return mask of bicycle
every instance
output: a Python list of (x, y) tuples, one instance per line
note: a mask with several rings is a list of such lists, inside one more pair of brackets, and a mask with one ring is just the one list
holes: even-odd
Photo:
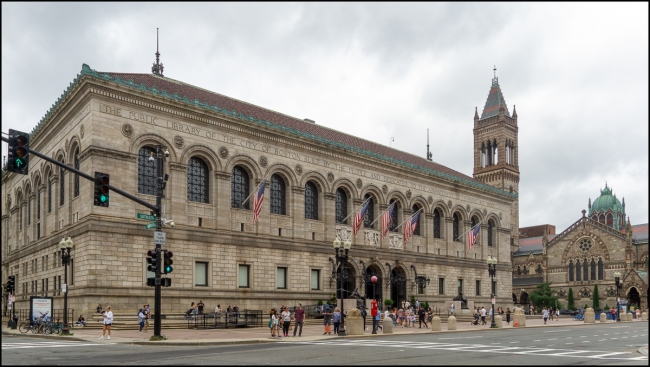
[(42, 325), (28, 322), (24, 322), (26, 323), (21, 323), (19, 326), (19, 331), (24, 334), (28, 332), (28, 331), (32, 331), (32, 333), (39, 333), (39, 327)]

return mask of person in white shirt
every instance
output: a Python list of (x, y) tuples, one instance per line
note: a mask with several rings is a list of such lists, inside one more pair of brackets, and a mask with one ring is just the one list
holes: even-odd
[(451, 303), (450, 308), (451, 315), (454, 315), (455, 307), (454, 303)]
[(486, 311), (484, 307), (482, 307), (480, 312), (481, 316), (481, 324), (484, 325), (486, 324), (486, 320), (485, 319), (486, 315)]
[(111, 310), (111, 306), (110, 305), (106, 307), (106, 311), (103, 312), (103, 320), (104, 322), (102, 335), (99, 339), (99, 340), (103, 340), (106, 333), (107, 331), (108, 335), (108, 338), (106, 339), (110, 340), (111, 330), (111, 326), (113, 322), (113, 314)]
[(549, 319), (549, 312), (545, 307), (542, 312), (544, 323), (545, 325), (547, 322), (548, 317)]
[(286, 307), (281, 314), (283, 322), (283, 336), (288, 337), (291, 319), (291, 313), (288, 308), (289, 307)]

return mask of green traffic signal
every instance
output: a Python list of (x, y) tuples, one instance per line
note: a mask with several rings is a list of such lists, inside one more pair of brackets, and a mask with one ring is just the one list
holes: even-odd
[(110, 190), (109, 188), (110, 176), (107, 174), (99, 172), (95, 172), (94, 189), (94, 205), (98, 206), (109, 207), (109, 194)]
[(28, 172), (29, 134), (11, 129), (9, 129), (9, 136), (8, 143), (9, 147), (8, 152), (7, 171), (26, 175)]
[(163, 259), (164, 265), (164, 272), (165, 274), (170, 273), (173, 271), (173, 267), (170, 265), (174, 264), (172, 259), (173, 255), (172, 251), (164, 250), (164, 261)]

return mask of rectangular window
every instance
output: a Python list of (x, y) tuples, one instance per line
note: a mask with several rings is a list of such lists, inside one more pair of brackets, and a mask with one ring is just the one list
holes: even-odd
[(315, 269), (311, 269), (311, 276), (310, 280), (311, 286), (311, 290), (320, 290), (320, 270)]
[(418, 282), (417, 287), (417, 294), (422, 295), (420, 294), (424, 294), (424, 284), (420, 282)]
[(49, 255), (45, 255), (45, 259), (44, 264), (46, 268), (45, 270), (49, 269)]
[(58, 277), (59, 288), (57, 290), (58, 295), (62, 294), (61, 293), (62, 281), (60, 274)]
[(444, 283), (445, 279), (443, 278), (439, 278), (439, 294), (441, 295), (445, 294), (445, 290)]
[(48, 295), (49, 287), (49, 278), (46, 278), (45, 281), (45, 293), (46, 297)]
[(69, 266), (70, 272), (70, 285), (74, 285), (74, 259), (70, 259), (70, 268)]
[(195, 265), (195, 285), (198, 286), (206, 286), (208, 285), (207, 281), (208, 277), (208, 263), (206, 262), (196, 262)]
[(276, 274), (277, 282), (277, 288), (280, 289), (286, 289), (287, 287), (287, 268), (285, 267), (278, 267), (277, 270), (277, 276)]
[(36, 273), (38, 269), (38, 259), (35, 259), (34, 262), (34, 273)]
[(40, 239), (41, 235), (40, 227), (40, 223), (41, 222), (37, 223), (37, 239)]
[(250, 274), (250, 266), (248, 265), (239, 265), (238, 269), (239, 277), (239, 288), (250, 288), (249, 276)]
[(463, 279), (458, 279), (458, 294), (464, 293), (463, 292)]
[(480, 296), (481, 294), (481, 282), (480, 280), (476, 280), (476, 296)]
[(53, 290), (53, 295), (56, 295), (57, 293), (57, 280), (56, 276), (54, 277), (53, 278), (54, 285)]
[(41, 292), (44, 293), (46, 291), (45, 286), (45, 279), (42, 279), (41, 286)]

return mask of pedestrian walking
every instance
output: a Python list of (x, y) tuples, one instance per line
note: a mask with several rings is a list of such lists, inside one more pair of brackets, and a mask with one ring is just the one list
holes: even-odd
[(508, 325), (509, 325), (511, 312), (508, 307), (505, 312), (506, 316), (506, 320)]
[(452, 302), (450, 306), (450, 311), (452, 316), (454, 315), (455, 309), (455, 304)]
[(271, 309), (269, 312), (269, 319), (268, 326), (270, 330), (272, 338), (273, 337), (275, 337), (275, 309)]
[(201, 299), (197, 305), (198, 310), (198, 314), (201, 315), (203, 314), (204, 307), (206, 306), (204, 304)]
[(142, 308), (140, 308), (138, 313), (139, 327), (139, 332), (142, 333), (145, 323), (145, 316), (143, 312), (145, 310)]
[[(280, 328), (281, 322), (281, 311), (274, 309), (275, 321), (276, 336), (281, 337), (281, 332)], [(233, 313), (235, 313), (235, 317), (237, 315), (234, 310)], [(235, 306), (236, 307), (235, 305), (233, 308), (233, 310)]]
[(110, 340), (111, 331), (111, 327), (113, 322), (113, 314), (111, 310), (111, 306), (109, 304), (106, 308), (106, 310), (102, 312), (103, 318), (103, 323), (102, 336), (98, 339), (100, 340), (104, 340), (104, 336), (107, 332), (107, 339)]
[(337, 335), (338, 335), (341, 321), (341, 314), (339, 309), (337, 308), (335, 308), (332, 316), (333, 318), (334, 330), (334, 334)]
[(361, 306), (361, 315), (363, 319), (364, 333), (367, 329), (366, 322), (367, 314), (368, 314), (365, 306)]
[(285, 308), (282, 312), (281, 316), (283, 321), (283, 336), (288, 337), (291, 319), (291, 313), (288, 308)]
[(324, 335), (328, 334), (331, 335), (330, 324), (331, 324), (332, 316), (332, 311), (330, 308), (329, 304), (326, 304), (324, 309), (323, 312), (324, 319), (323, 323), (325, 331), (323, 334)]
[(556, 310), (556, 321), (559, 321), (560, 316), (560, 312), (559, 308), (557, 309)]
[(149, 323), (148, 319), (149, 321), (150, 312), (149, 305), (144, 305), (143, 308), (144, 322), (144, 326), (142, 329), (143, 331), (147, 331), (148, 329)]
[(544, 323), (545, 325), (547, 322), (548, 317), (549, 319), (549, 311), (545, 308), (543, 308), (542, 312)]
[(426, 319), (426, 312), (423, 307), (419, 307), (418, 311), (419, 323), (419, 328), (423, 327), (422, 326), (423, 321), (426, 329), (428, 327)]
[(486, 323), (485, 319), (486, 315), (486, 311), (484, 307), (482, 307), (480, 312), (481, 318), (481, 325), (485, 325)]
[(636, 319), (639, 320), (641, 319), (641, 313), (640, 308), (637, 308), (635, 312), (636, 314)]
[(371, 314), (373, 321), (373, 327), (372, 334), (377, 334), (377, 330), (378, 324), (377, 316), (379, 315), (377, 303), (377, 302), (376, 298), (371, 301)]
[(300, 303), (299, 302), (298, 307), (294, 313), (295, 324), (293, 334), (294, 338), (296, 335), (297, 328), (300, 327), (300, 330), (298, 336), (301, 337), (304, 320), (304, 316), (305, 312)]
[(194, 319), (196, 319), (197, 310), (196, 308), (196, 304), (193, 302), (191, 302), (191, 304), (190, 311), (193, 316)]

